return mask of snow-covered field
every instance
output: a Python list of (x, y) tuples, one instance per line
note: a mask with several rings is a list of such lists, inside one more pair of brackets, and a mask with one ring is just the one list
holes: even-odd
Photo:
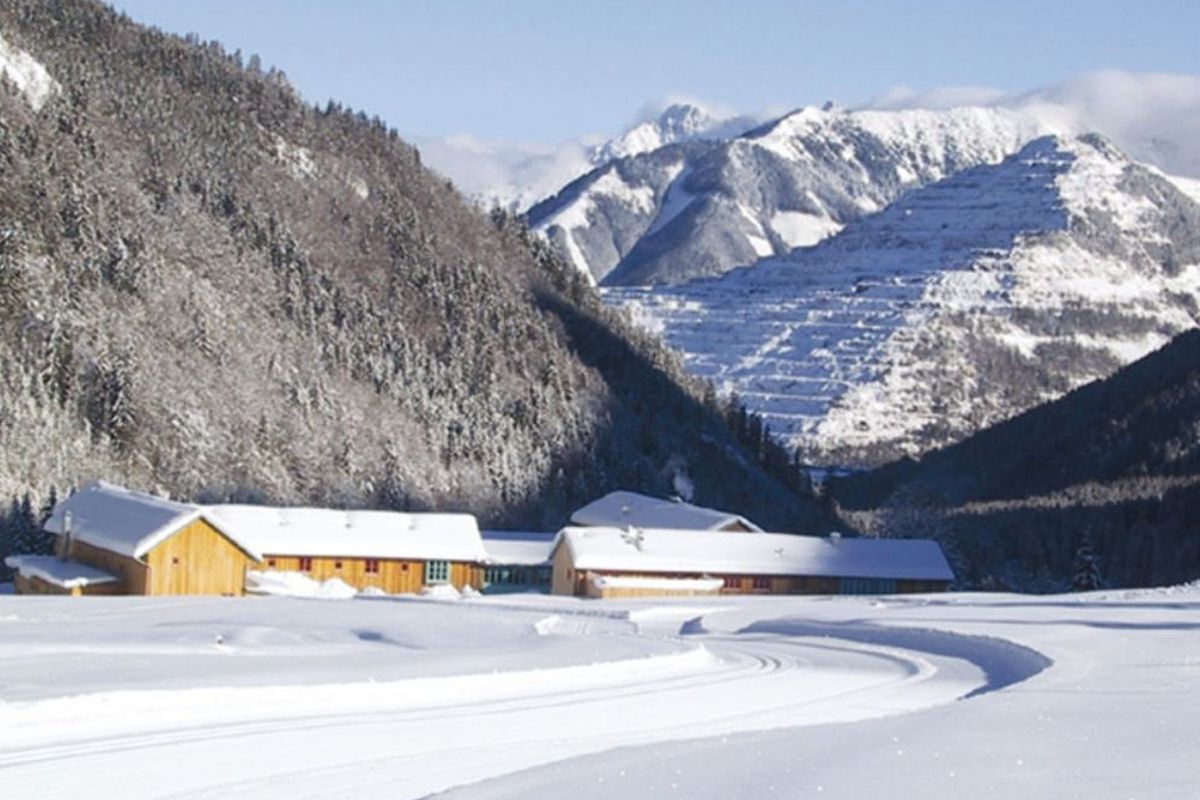
[(444, 791), (449, 797), (734, 798), (1193, 798), (1200, 796), (1200, 585), (1178, 589), (1048, 597), (972, 594), (872, 598), (715, 598), (625, 602), (527, 596), (449, 600), (378, 597), (331, 600), (300, 598), (42, 598), (0, 594), (0, 781), (5, 799), (68, 797), (422, 797)]

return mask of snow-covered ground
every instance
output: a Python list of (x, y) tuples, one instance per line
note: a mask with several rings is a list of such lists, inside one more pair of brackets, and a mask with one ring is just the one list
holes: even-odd
[(0, 594), (0, 778), (5, 798), (93, 795), (124, 797), (422, 797), (442, 791), (465, 798), (534, 797), (610, 798), (873, 797), (1195, 798), (1200, 781), (1200, 585), (1181, 589), (1049, 597), (979, 594), (890, 597), (689, 598), (670, 601), (593, 601), (526, 595), (458, 600), (376, 597), (333, 600), (302, 598), (43, 598)]

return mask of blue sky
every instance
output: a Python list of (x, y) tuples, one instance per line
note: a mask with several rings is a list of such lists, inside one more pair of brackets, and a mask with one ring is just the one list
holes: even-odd
[(1200, 74), (1200, 3), (1193, 0), (1092, 0), (973, 2), (877, 0), (774, 1), (770, 0), (604, 0), (589, 2), (562, 0), (425, 0), (421, 3), (378, 0), (118, 0), (113, 4), (136, 20), (178, 33), (194, 32), (283, 69), (305, 97), (316, 103), (332, 97), (382, 118), (406, 135), (427, 138), (466, 132), (485, 139), (555, 141), (590, 133), (614, 133), (632, 121), (647, 102), (679, 94), (748, 113), (833, 100), (848, 105), (863, 103), (897, 85), (923, 91), (950, 85), (984, 86), (1015, 93), (1096, 69)]

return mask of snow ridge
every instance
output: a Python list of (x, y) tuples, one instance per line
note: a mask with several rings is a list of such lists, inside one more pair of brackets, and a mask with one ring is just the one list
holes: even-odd
[(999, 164), (975, 167), (906, 194), (883, 211), (857, 221), (824, 242), (711, 279), (676, 287), (608, 288), (604, 296), (683, 351), (690, 369), (734, 391), (772, 427), (820, 463), (870, 463), (944, 444), (1113, 371), (1163, 344), (1173, 334), (1196, 325), (1200, 288), (1200, 207), (1156, 171), (1133, 163), (1100, 137), (1048, 137), (1036, 139)]
[[(559, 244), (577, 266), (607, 284), (675, 284), (694, 277), (711, 276), (767, 256), (785, 254), (795, 247), (812, 246), (850, 222), (883, 207), (907, 191), (976, 165), (996, 163), (1048, 128), (1012, 112), (997, 109), (967, 108), (945, 111), (853, 111), (830, 107), (802, 109), (734, 137), (718, 140), (699, 135), (614, 161), (567, 186), (561, 193), (529, 210), (530, 224)], [(649, 208), (614, 214), (607, 210), (633, 191), (655, 199)], [(659, 140), (645, 135), (632, 150)]]

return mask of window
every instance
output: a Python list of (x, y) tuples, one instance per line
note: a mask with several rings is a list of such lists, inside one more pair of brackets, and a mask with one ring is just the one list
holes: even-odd
[(427, 561), (425, 567), (425, 584), (445, 583), (449, 581), (450, 566), (448, 561)]
[(753, 588), (756, 590), (770, 590), (770, 578), (767, 576), (755, 576), (753, 580)]
[(726, 589), (735, 590), (740, 588), (740, 580), (738, 576), (724, 576), (724, 588)]
[(268, 560), (268, 567), (273, 568), (277, 567), (276, 559), (272, 558)]
[(380, 561), (377, 559), (366, 559), (364, 570), (366, 574), (378, 574), (380, 570)]
[(339, 560), (340, 561), (335, 561), (334, 568), (334, 569), (339, 571), (342, 570), (343, 566), (343, 562)]
[(311, 557), (299, 557), (299, 570), (303, 572), (311, 572), (313, 566)]
[(839, 588), (840, 594), (866, 595), (873, 594), (891, 594), (896, 592), (896, 583), (894, 579), (866, 578), (841, 578)]

